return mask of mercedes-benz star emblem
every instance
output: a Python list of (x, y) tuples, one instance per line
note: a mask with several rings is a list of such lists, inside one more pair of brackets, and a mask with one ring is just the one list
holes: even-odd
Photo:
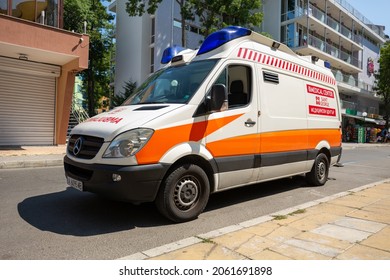
[(83, 138), (81, 137), (79, 137), (75, 142), (73, 149), (73, 153), (76, 157), (79, 154), (82, 148), (83, 142)]

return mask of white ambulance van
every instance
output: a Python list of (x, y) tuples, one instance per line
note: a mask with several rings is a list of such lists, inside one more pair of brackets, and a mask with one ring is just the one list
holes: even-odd
[(324, 185), (327, 180), (330, 166), (336, 164), (341, 154), (341, 119), (339, 97), (335, 79), (327, 63), (315, 57), (301, 57), (284, 45), (247, 29), (239, 27), (227, 27), (208, 36), (195, 55), (173, 57), (168, 66), (150, 76), (122, 106), (91, 118), (72, 129), (64, 162), (64, 166), (68, 185), (84, 191), (100, 194), (108, 198), (136, 203), (154, 201), (159, 211), (172, 221), (179, 222), (195, 219), (206, 207), (210, 194), (238, 187), (295, 175), (305, 174), (310, 185)]

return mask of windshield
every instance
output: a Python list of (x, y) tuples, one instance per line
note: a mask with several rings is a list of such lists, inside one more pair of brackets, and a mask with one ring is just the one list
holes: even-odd
[(216, 64), (218, 60), (207, 60), (203, 61), (198, 61), (187, 64), (165, 68), (155, 73), (144, 82), (122, 105), (148, 104), (165, 103), (187, 103), (197, 90), (203, 81)]

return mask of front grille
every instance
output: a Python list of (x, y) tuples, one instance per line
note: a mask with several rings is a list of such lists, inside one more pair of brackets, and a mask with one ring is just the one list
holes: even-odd
[(89, 181), (91, 178), (93, 174), (93, 171), (82, 168), (69, 164), (66, 162), (64, 162), (64, 167), (67, 175), (68, 175), (73, 178), (84, 181)]
[[(68, 148), (69, 153), (77, 157), (78, 158), (86, 159), (90, 159), (94, 158), (100, 149), (104, 142), (104, 140), (105, 139), (96, 137), (81, 135), (72, 135), (68, 143)], [(78, 142), (78, 147), (76, 147), (76, 152), (75, 149), (75, 144), (77, 140)]]

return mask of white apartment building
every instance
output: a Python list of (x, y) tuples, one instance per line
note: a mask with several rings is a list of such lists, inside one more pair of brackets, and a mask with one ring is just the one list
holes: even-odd
[(348, 135), (348, 141), (356, 141), (358, 124), (375, 127), (376, 125), (384, 123), (379, 115), (380, 99), (373, 90), (375, 80), (374, 71), (379, 69), (378, 59), (381, 45), (387, 40), (384, 31), (384, 26), (377, 26), (367, 19), (348, 2), (344, 0), (263, 0), (263, 10), (264, 18), (262, 26), (263, 31), (270, 33), (272, 37), (282, 42), (301, 55), (313, 55), (330, 62), (332, 66), (332, 70), (338, 82), (339, 93), (342, 101), (344, 137), (347, 137), (347, 130), (352, 129), (352, 135)]
[[(129, 17), (126, 11), (126, 0), (117, 0), (112, 2), (108, 9), (116, 14), (116, 39), (115, 74), (114, 91), (116, 95), (123, 90), (123, 85), (130, 80), (137, 83), (138, 86), (147, 78), (149, 74), (163, 67), (160, 62), (163, 52), (167, 47), (175, 45), (181, 46), (181, 19), (180, 10), (176, 0), (165, 0), (161, 2), (158, 9), (154, 15), (145, 14), (140, 17)], [(195, 23), (188, 23), (186, 34), (187, 48), (195, 49), (199, 46), (203, 36), (199, 34), (200, 30)]]
[[(331, 63), (332, 70), (337, 80), (343, 109), (343, 128), (355, 127), (364, 123), (374, 126), (381, 123), (379, 113), (380, 99), (373, 90), (374, 80), (374, 71), (379, 69), (378, 62), (380, 47), (386, 40), (383, 26), (377, 26), (367, 19), (348, 2), (344, 0), (262, 0), (264, 18), (259, 30), (269, 33), (274, 39), (282, 42), (301, 55), (313, 55)], [(181, 19), (179, 7), (175, 0), (163, 0), (154, 16), (146, 14), (141, 17), (129, 17), (125, 10), (125, 0), (116, 0), (110, 6), (110, 10), (116, 13), (116, 38), (117, 42), (115, 76), (115, 94), (121, 91), (126, 80), (136, 81), (138, 85), (152, 72), (161, 67), (160, 61), (163, 50), (171, 45), (181, 45)], [(187, 23), (186, 31), (187, 47), (193, 49), (197, 48), (203, 37), (200, 33), (199, 25), (195, 22)], [(357, 129), (352, 136), (345, 140), (356, 141)]]

